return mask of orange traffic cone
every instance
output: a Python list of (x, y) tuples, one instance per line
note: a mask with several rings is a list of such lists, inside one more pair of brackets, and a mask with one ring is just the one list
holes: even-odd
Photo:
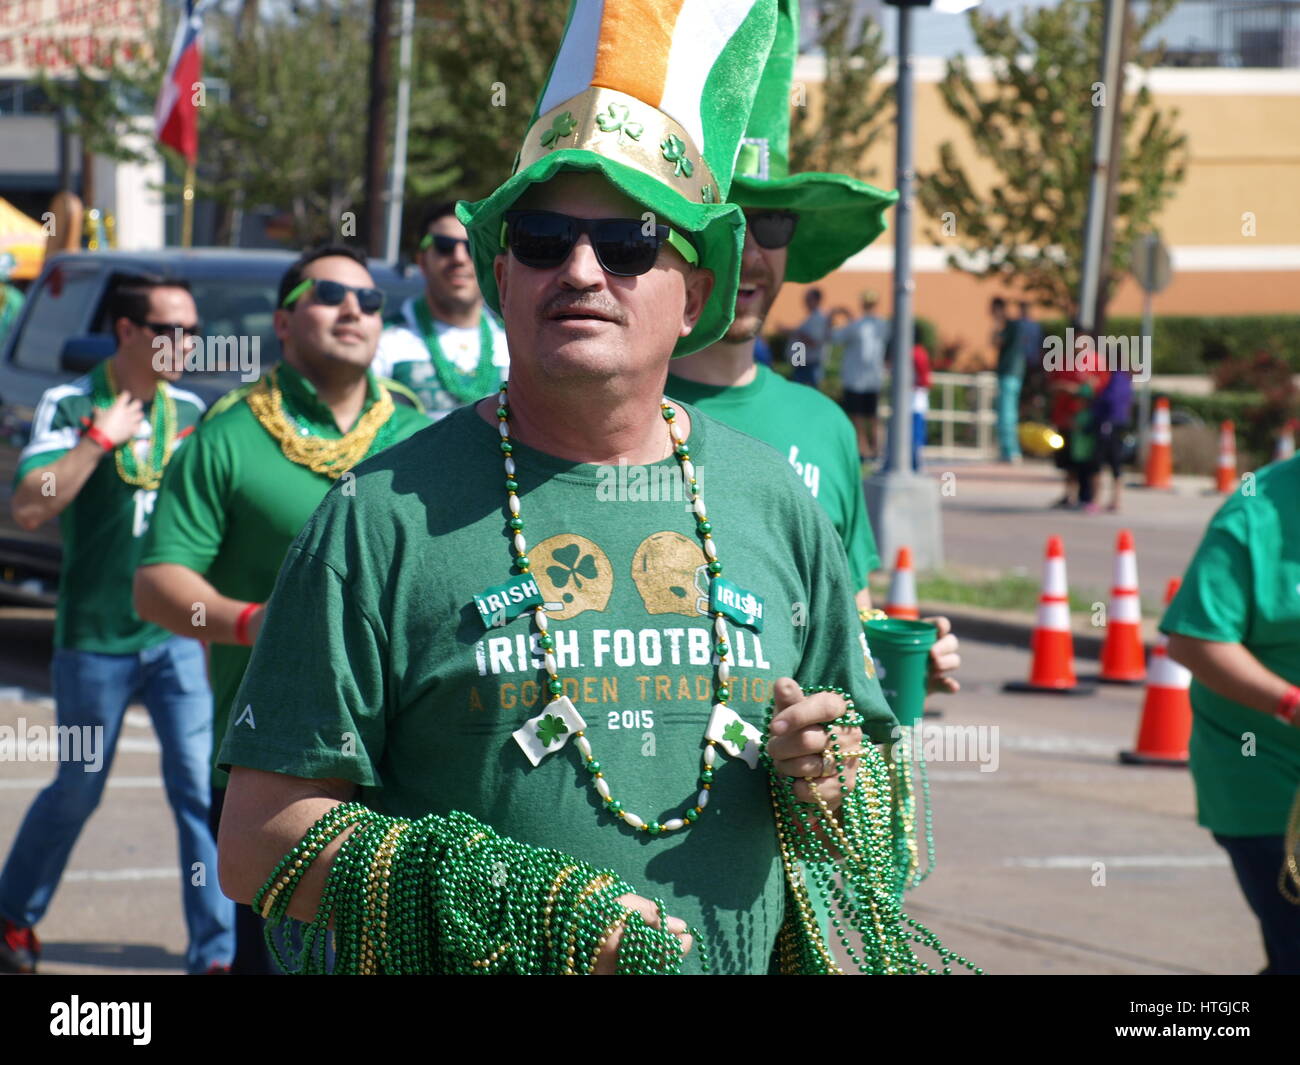
[(1146, 678), (1145, 659), (1141, 633), (1141, 617), (1135, 548), (1132, 533), (1126, 529), (1119, 532), (1114, 567), (1114, 577), (1107, 619), (1106, 634), (1101, 656), (1100, 680), (1111, 683), (1138, 684)]
[(1292, 458), (1296, 452), (1294, 435), (1297, 422), (1292, 418), (1284, 426), (1277, 438), (1273, 459), (1274, 462), (1280, 462)]
[(891, 617), (909, 619), (919, 619), (918, 602), (910, 548), (905, 546), (898, 550), (887, 601), (883, 609), (886, 614)]
[[(1119, 756), (1120, 763), (1129, 764), (1184, 766), (1188, 764), (1192, 716), (1189, 694), (1191, 673), (1167, 656), (1167, 637), (1162, 632), (1152, 650), (1149, 677), (1135, 751), (1120, 751)], [(1168, 584), (1165, 603), (1171, 602), (1180, 585), (1180, 578), (1172, 578)]]
[(1233, 421), (1228, 420), (1221, 422), (1218, 460), (1216, 470), (1216, 491), (1220, 493), (1230, 493), (1235, 489), (1237, 481), (1237, 462), (1235, 442), (1235, 427)]
[(1172, 488), (1172, 439), (1169, 404), (1167, 399), (1162, 397), (1157, 399), (1153, 417), (1145, 475), (1145, 486), (1149, 488)]
[(1036, 625), (1032, 637), (1031, 649), (1033, 658), (1028, 682), (1006, 682), (1004, 690), (1018, 692), (1040, 692), (1062, 694), (1092, 694), (1095, 689), (1090, 685), (1079, 685), (1074, 671), (1065, 558), (1062, 540), (1052, 535), (1047, 544)]

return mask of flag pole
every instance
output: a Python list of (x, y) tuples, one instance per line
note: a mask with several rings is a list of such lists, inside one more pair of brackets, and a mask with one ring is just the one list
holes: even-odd
[(194, 162), (187, 161), (182, 196), (182, 209), (181, 246), (187, 248), (192, 247), (193, 219), (196, 175)]

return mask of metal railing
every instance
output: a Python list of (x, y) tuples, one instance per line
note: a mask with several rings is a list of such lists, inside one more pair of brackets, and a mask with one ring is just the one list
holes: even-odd
[[(938, 444), (927, 444), (923, 449), (923, 457), (934, 459), (996, 459), (998, 454), (996, 438), (996, 412), (997, 374), (986, 371), (974, 373), (933, 372), (931, 376), (930, 409), (926, 415), (927, 427), (936, 424), (940, 427), (940, 438)], [(887, 419), (892, 413), (889, 404), (883, 401), (889, 393), (885, 389), (881, 394), (880, 415)]]

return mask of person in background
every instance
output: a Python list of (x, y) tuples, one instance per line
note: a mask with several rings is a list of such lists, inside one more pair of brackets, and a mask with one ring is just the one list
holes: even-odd
[(504, 330), (492, 314), (485, 310), (469, 253), (465, 227), (456, 219), (454, 201), (430, 209), (424, 220), (416, 261), (425, 279), (425, 294), (408, 298), (383, 332), (371, 370), (379, 377), (389, 378), (414, 391), (432, 421), (438, 421), (453, 409), (495, 391), (508, 374), (509, 359)]
[(1300, 557), (1295, 550), (1295, 530), (1300, 527), (1300, 460), (1299, 456), (1258, 470), (1253, 492), (1234, 492), (1214, 515), (1159, 629), (1169, 635), (1168, 654), (1192, 672), (1190, 766), (1197, 799), (1198, 821), (1227, 852), (1244, 897), (1258, 920), (1267, 961), (1263, 975), (1300, 975), (1300, 908), (1292, 855), (1286, 854), (1286, 834), (1300, 831), (1300, 805), (1292, 805), (1300, 785), (1300, 617)]
[(791, 336), (791, 360), (793, 367), (792, 380), (819, 388), (824, 372), (824, 359), (825, 349), (830, 336), (830, 319), (821, 309), (823, 294), (819, 288), (814, 287), (807, 290), (803, 296), (808, 315)]
[(227, 972), (233, 951), (234, 908), (217, 885), (216, 842), (209, 824), (208, 766), (213, 747), (211, 702), (203, 651), (197, 640), (173, 635), (133, 610), (131, 585), (164, 470), (193, 447), (190, 437), (204, 410), (202, 399), (172, 384), (181, 377), (179, 337), (188, 350), (198, 330), (197, 307), (185, 282), (141, 276), (126, 278), (109, 296), (108, 311), (117, 344), (116, 352), (84, 376), (45, 391), (35, 411), (30, 439), (19, 458), (11, 507), (16, 524), (29, 532), (57, 516), (64, 547), (51, 670), (58, 728), (76, 736), (98, 736), (96, 755), (81, 743), (78, 757), (60, 761), (54, 781), (36, 797), (19, 828), (0, 878), (0, 972), (34, 973), (42, 949), (33, 928), (44, 917), (77, 839), (101, 799), (129, 704), (139, 699), (149, 711), (160, 746), (163, 784), (176, 824), (180, 855), (180, 885), (189, 940), (184, 965), (190, 975)]
[[(204, 421), (193, 442), (169, 470), (150, 535), (141, 552), (134, 592), (139, 615), (177, 633), (202, 636), (209, 644), (213, 697), (203, 701), (219, 743), (231, 718), (232, 702), (256, 641), (281, 562), (308, 518), (336, 481), (345, 493), (353, 488), (351, 466), (430, 425), (414, 408), (396, 404), (371, 368), (382, 325), (383, 292), (376, 288), (363, 254), (347, 245), (324, 245), (304, 252), (281, 277), (274, 326), (285, 358), (223, 410)], [(260, 919), (244, 906), (236, 913), (235, 975), (257, 975), (275, 971), (263, 941)], [(225, 799), (226, 773), (209, 769), (213, 830), (219, 825)]]
[(995, 326), (992, 339), (997, 355), (996, 369), (998, 386), (996, 411), (1000, 462), (1015, 464), (1021, 461), (1019, 438), (1019, 403), (1025, 370), (1025, 357), (1020, 329), (1024, 322), (1008, 319), (1006, 301), (1000, 296), (990, 302), (990, 311)]
[[(1106, 508), (1108, 512), (1117, 513), (1120, 508), (1124, 454), (1124, 436), (1129, 423), (1133, 395), (1132, 376), (1128, 370), (1119, 369), (1110, 372), (1109, 379), (1093, 401), (1090, 414), (1097, 440), (1095, 460), (1091, 475), (1095, 478), (1102, 468), (1108, 468), (1111, 473), (1111, 486), (1110, 501)], [(1095, 499), (1097, 492), (1095, 483), (1089, 494)]]
[(0, 253), (0, 342), (19, 317), (25, 302), (25, 297), (19, 289), (8, 283), (9, 278), (16, 266), (16, 260), (11, 252)]
[(925, 443), (926, 429), (926, 418), (929, 408), (929, 392), (931, 384), (931, 373), (929, 352), (923, 344), (920, 323), (915, 323), (914, 328), (914, 343), (912, 351), (914, 378), (912, 414), (912, 466), (914, 471), (919, 473), (922, 468), (922, 449)]
[[(857, 436), (859, 457), (864, 461), (878, 457), (876, 419), (880, 391), (883, 386), (885, 356), (889, 333), (889, 324), (875, 313), (879, 299), (875, 292), (867, 291), (861, 295), (862, 316), (839, 328), (833, 335), (833, 341), (843, 346), (841, 373), (843, 388), (842, 405), (854, 425)], [(847, 309), (836, 312), (848, 315)]]
[(1024, 359), (1024, 370), (1026, 374), (1041, 364), (1043, 353), (1044, 330), (1041, 324), (1032, 317), (1032, 304), (1026, 300), (1020, 300), (1019, 305), (1020, 316), (1016, 323), (1016, 329)]
[(765, 366), (771, 368), (773, 364), (773, 359), (771, 348), (766, 339), (760, 335), (755, 337), (754, 346), (754, 360), (756, 364)]

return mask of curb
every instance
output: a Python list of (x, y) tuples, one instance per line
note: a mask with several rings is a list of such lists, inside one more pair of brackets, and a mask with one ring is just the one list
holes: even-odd
[[(921, 617), (943, 616), (949, 619), (958, 638), (1010, 645), (1029, 651), (1036, 616), (1018, 612), (987, 609), (961, 604), (927, 601), (919, 606)], [(1071, 628), (1075, 657), (1099, 661), (1104, 641), (1104, 631), (1074, 623)], [(1154, 640), (1154, 623), (1144, 619), (1143, 628), (1144, 643)]]

